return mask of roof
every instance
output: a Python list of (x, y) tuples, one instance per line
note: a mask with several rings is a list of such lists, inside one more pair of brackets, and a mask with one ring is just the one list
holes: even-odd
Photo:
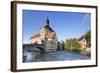
[[(53, 29), (49, 26), (49, 21), (48, 16), (46, 20), (46, 25), (43, 26), (39, 29), (43, 29), (44, 28), (48, 30), (49, 31), (51, 32), (48, 32), (47, 36), (45, 37), (50, 38), (54, 37), (54, 33), (55, 33)], [(37, 38), (35, 37), (40, 37), (41, 36), (38, 32), (37, 34), (33, 35), (30, 39)]]
[(36, 34), (35, 34), (29, 39), (32, 39), (36, 37), (39, 37), (41, 35), (38, 33)]
[(54, 32), (54, 30), (48, 25), (46, 25), (42, 27), (43, 29), (43, 27), (47, 29), (52, 32)]
[(81, 36), (78, 40), (81, 41), (79, 40), (85, 39), (85, 36)]

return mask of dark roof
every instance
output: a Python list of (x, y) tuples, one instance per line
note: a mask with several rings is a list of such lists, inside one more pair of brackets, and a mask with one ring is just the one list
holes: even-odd
[(49, 31), (54, 32), (54, 31), (49, 25), (45, 25), (44, 28), (48, 29)]
[(85, 38), (84, 34), (83, 36), (82, 36), (78, 39), (79, 41)]

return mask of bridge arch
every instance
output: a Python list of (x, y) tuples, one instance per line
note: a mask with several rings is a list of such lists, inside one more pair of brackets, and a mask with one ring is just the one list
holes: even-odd
[(44, 48), (37, 46), (38, 47), (35, 47), (39, 49), (41, 53), (44, 53), (45, 52)]
[(24, 44), (23, 48), (24, 47), (35, 47), (40, 50), (41, 53), (45, 52), (45, 45), (43, 44)]

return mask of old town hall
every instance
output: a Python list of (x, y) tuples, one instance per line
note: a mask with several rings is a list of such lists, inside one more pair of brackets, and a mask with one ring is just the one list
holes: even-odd
[(57, 50), (58, 44), (57, 36), (55, 31), (50, 27), (50, 22), (48, 18), (48, 16), (45, 23), (40, 29), (39, 32), (33, 35), (30, 39), (31, 44), (45, 44), (46, 48), (46, 50)]

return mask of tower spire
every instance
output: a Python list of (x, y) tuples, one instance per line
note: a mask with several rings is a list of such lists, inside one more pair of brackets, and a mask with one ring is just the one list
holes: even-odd
[(46, 21), (46, 25), (49, 25), (49, 20), (47, 15)]

